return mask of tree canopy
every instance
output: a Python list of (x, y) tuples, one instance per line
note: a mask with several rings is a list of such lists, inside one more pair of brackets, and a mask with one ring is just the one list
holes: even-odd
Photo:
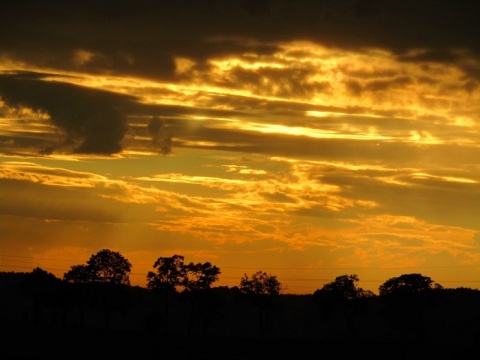
[(71, 266), (70, 270), (65, 273), (63, 277), (64, 280), (68, 282), (77, 283), (89, 283), (93, 281), (93, 275), (89, 266), (85, 265), (74, 265), (72, 266)]
[(179, 289), (188, 292), (204, 290), (209, 289), (214, 282), (217, 281), (221, 272), (219, 268), (213, 265), (209, 262), (201, 263), (195, 263), (191, 262), (187, 264), (184, 263), (184, 257), (180, 255), (174, 255), (171, 257), (161, 257), (157, 259), (153, 266), (157, 272), (148, 271), (147, 278), (147, 288), (151, 290), (159, 290), (175, 292)]
[(107, 249), (103, 249), (91, 256), (86, 265), (73, 265), (69, 271), (64, 274), (64, 280), (76, 283), (89, 283), (91, 282), (106, 283), (114, 285), (130, 285), (129, 275), (132, 267), (131, 263), (118, 252)]
[(352, 274), (350, 275), (345, 275), (337, 276), (334, 281), (324, 284), (322, 288), (315, 291), (314, 293), (314, 297), (317, 298), (324, 296), (328, 296), (330, 298), (335, 298), (339, 300), (355, 300), (361, 298), (375, 296), (371, 291), (365, 290), (356, 286), (356, 283), (360, 280), (356, 274)]
[(394, 277), (389, 279), (382, 284), (379, 288), (379, 293), (381, 296), (392, 295), (397, 295), (417, 293), (424, 291), (433, 289), (434, 287), (439, 288), (442, 288), (442, 286), (438, 284), (434, 285), (434, 281), (429, 277), (416, 273), (410, 274), (404, 274), (398, 277)]
[(201, 263), (196, 263), (191, 262), (185, 266), (185, 277), (182, 285), (184, 286), (185, 291), (198, 291), (205, 290), (209, 289), (214, 282), (218, 280), (220, 273), (220, 269), (209, 262)]
[(282, 289), (282, 285), (276, 276), (268, 274), (260, 270), (250, 276), (246, 274), (242, 277), (239, 288), (242, 293), (246, 295), (279, 295)]
[(175, 292), (177, 288), (181, 285), (185, 276), (185, 272), (184, 257), (180, 255), (174, 255), (171, 257), (159, 257), (155, 262), (153, 266), (156, 270), (156, 272), (151, 271), (147, 273), (147, 289), (152, 290)]

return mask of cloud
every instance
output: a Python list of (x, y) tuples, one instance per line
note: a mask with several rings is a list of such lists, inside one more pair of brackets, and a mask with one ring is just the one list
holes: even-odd
[[(211, 54), (204, 65), (185, 57), (174, 57), (186, 66), (178, 76), (169, 82), (159, 82), (149, 79), (66, 73), (62, 76), (45, 73), (5, 73), (0, 80), (0, 86), (8, 105), (14, 107), (22, 102), (34, 105), (49, 116), (54, 125), (65, 133), (67, 142), (58, 143), (59, 134), (45, 128), (43, 152), (62, 151), (113, 153), (125, 149), (170, 154), (175, 146), (243, 151), (272, 145), (271, 154), (284, 155), (275, 148), (280, 142), (295, 144), (304, 139), (293, 139), (298, 135), (307, 136), (310, 144), (291, 151), (307, 152), (311, 148), (322, 150), (331, 146), (332, 150), (320, 151), (321, 155), (329, 156), (337, 145), (341, 154), (346, 140), (359, 148), (348, 153), (361, 155), (368, 139), (376, 146), (380, 141), (384, 147), (400, 147), (412, 144), (472, 143), (472, 129), (478, 120), (477, 100), (479, 87), (474, 79), (468, 78), (459, 64), (440, 65), (429, 62), (398, 62), (392, 53), (371, 49), (352, 52), (299, 40), (288, 43), (277, 44), (275, 52), (239, 53), (232, 55)], [(23, 126), (23, 132), (12, 133), (11, 126), (2, 130), (4, 148), (22, 147), (26, 144), (42, 146), (39, 133), (27, 132), (32, 126)], [(87, 50), (76, 53), (80, 63), (90, 62), (95, 55)], [(468, 55), (464, 60), (474, 68), (480, 63)], [(49, 95), (63, 99), (58, 93), (64, 97), (64, 101), (46, 100)], [(7, 119), (12, 124), (20, 125), (20, 119)], [(248, 43), (235, 38), (233, 42)], [(392, 145), (393, 140), (401, 143)]]
[(226, 2), (214, 0), (195, 1), (143, 0), (65, 2), (57, 0), (49, 1), (48, 5), (29, 0), (3, 1), (0, 19), (4, 27), (10, 30), (0, 33), (1, 53), (8, 58), (35, 63), (39, 66), (61, 69), (81, 70), (97, 74), (123, 74), (160, 79), (171, 79), (175, 74), (175, 58), (181, 57), (190, 59), (200, 66), (208, 66), (208, 58), (247, 53), (271, 54), (277, 51), (279, 43), (302, 39), (333, 47), (354, 50), (381, 48), (403, 57), (411, 49), (423, 49), (430, 54), (429, 58), (439, 62), (452, 61), (451, 54), (460, 49), (469, 50), (475, 57), (480, 55), (478, 18), (480, 9), (474, 1), (459, 1), (455, 2), (428, 0), (417, 2), (398, 0), (322, 0), (286, 0), (266, 1), (234, 0)]
[(42, 149), (43, 153), (51, 153), (58, 147), (72, 148), (74, 153), (93, 154), (111, 154), (120, 152), (122, 148), (121, 144), (127, 129), (124, 115), (121, 108), (134, 101), (133, 97), (78, 86), (66, 83), (48, 80), (48, 74), (41, 74), (25, 72), (0, 74), (0, 97), (9, 107), (28, 108), (38, 111), (42, 111), (48, 114), (53, 125), (66, 134), (65, 143)]
[(121, 222), (124, 217), (120, 209), (115, 204), (110, 201), (100, 201), (95, 193), (87, 188), (78, 188), (74, 191), (61, 187), (48, 186), (37, 183), (16, 180), (2, 179), (0, 182), (3, 189), (1, 199), (0, 214), (12, 216), (32, 217), (36, 218), (69, 221), (113, 222)]
[(319, 179), (321, 183), (336, 185), (341, 189), (339, 195), (348, 198), (374, 202), (379, 205), (367, 212), (374, 214), (393, 214), (403, 216), (410, 215), (433, 224), (445, 224), (451, 226), (456, 226), (478, 231), (479, 227), (478, 218), (480, 211), (480, 182), (473, 180), (466, 181), (461, 179), (452, 180), (448, 178), (432, 176), (417, 176), (406, 169), (397, 171), (395, 175), (377, 176), (363, 176), (359, 173), (353, 172), (320, 175)]
[(152, 117), (148, 124), (147, 128), (152, 138), (152, 142), (155, 147), (160, 148), (161, 154), (169, 154), (171, 151), (172, 140), (165, 129), (166, 126), (164, 121), (156, 117)]
[(154, 207), (162, 205), (173, 213), (182, 212), (181, 206), (176, 207), (180, 202), (177, 195), (168, 192), (145, 188), (120, 180), (113, 179), (89, 172), (77, 171), (24, 162), (3, 162), (0, 167), (0, 186), (2, 190), (0, 197), (1, 202), (0, 215), (19, 216), (62, 221), (67, 221), (119, 223), (147, 222), (156, 219)]

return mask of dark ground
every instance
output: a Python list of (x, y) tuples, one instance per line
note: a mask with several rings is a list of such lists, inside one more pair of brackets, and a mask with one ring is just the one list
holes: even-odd
[(322, 312), (309, 295), (296, 296), (282, 295), (276, 300), (264, 339), (259, 331), (258, 309), (248, 303), (240, 301), (231, 290), (218, 289), (224, 301), (218, 313), (209, 313), (211, 322), (205, 328), (198, 317), (192, 328), (188, 327), (191, 314), (189, 303), (180, 301), (172, 302), (168, 324), (169, 334), (164, 334), (165, 319), (157, 316), (160, 309), (158, 299), (145, 289), (131, 287), (132, 304), (123, 310), (114, 312), (110, 324), (111, 330), (106, 330), (103, 312), (85, 307), (83, 312), (74, 300), (62, 318), (62, 302), (43, 306), (41, 312), (36, 312), (33, 300), (22, 294), (19, 285), (23, 279), (17, 274), (0, 274), (0, 360), (47, 360), (66, 359), (141, 360), (145, 359), (166, 360), (216, 360), (333, 359), (440, 360), (480, 360), (480, 291), (469, 289), (443, 289), (437, 302), (424, 304), (421, 311), (408, 312), (402, 305), (390, 308), (378, 297), (370, 299), (367, 310), (357, 314), (353, 328), (347, 326), (345, 313), (332, 310)]
[(119, 359), (212, 360), (262, 360), (285, 359), (353, 359), (358, 358), (399, 360), (403, 359), (480, 360), (480, 347), (474, 343), (470, 348), (460, 347), (456, 348), (454, 344), (437, 343), (426, 346), (406, 342), (402, 347), (398, 343), (354, 341), (353, 342), (269, 338), (207, 337), (180, 335), (169, 335), (139, 331), (115, 330), (108, 330), (97, 328), (64, 328), (36, 325), (1, 317), (0, 360), (81, 359)]

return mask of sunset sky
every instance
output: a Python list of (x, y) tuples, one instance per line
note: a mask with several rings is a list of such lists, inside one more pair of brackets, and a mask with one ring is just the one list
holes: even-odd
[(261, 270), (276, 276), (284, 286), (283, 293), (310, 294), (342, 274), (358, 274), (360, 287), (378, 293), (378, 287), (391, 277), (417, 272), (446, 287), (480, 288), (480, 25), (480, 4), (475, 1), (422, 0), (163, 0), (49, 1), (1, 0), (0, 11), (0, 271), (27, 272), (38, 266), (60, 277), (73, 265), (86, 263), (90, 256), (103, 248), (118, 251), (132, 263), (131, 284), (143, 286), (156, 258), (180, 254), (189, 262), (210, 262), (222, 271), (216, 286), (238, 286), (242, 276)]

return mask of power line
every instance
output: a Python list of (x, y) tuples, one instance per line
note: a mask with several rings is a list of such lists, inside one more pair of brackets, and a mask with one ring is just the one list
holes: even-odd
[[(18, 268), (27, 269), (31, 271), (32, 269), (33, 268), (38, 267), (42, 267), (44, 266), (35, 265), (32, 267), (33, 266), (17, 265), (12, 265), (0, 264), (0, 268)], [(53, 266), (45, 266), (46, 269), (65, 270), (64, 269), (63, 267)]]
[[(414, 266), (392, 267), (333, 267), (262, 267), (264, 266), (256, 267), (227, 266), (218, 266), (222, 269), (230, 269), (253, 270), (260, 270), (258, 269), (267, 270), (346, 270), (350, 269), (355, 270), (390, 270), (413, 269), (427, 269), (460, 268), (480, 268), (480, 265), (450, 265), (446, 266)], [(144, 262), (142, 265), (146, 265)]]
[[(362, 267), (358, 268), (330, 267), (271, 267), (263, 267), (262, 270), (280, 270), (327, 271), (332, 270), (339, 271), (348, 269), (357, 270), (389, 270), (422, 269), (441, 269), (464, 268), (479, 268), (480, 265), (451, 265), (449, 266), (426, 266), (390, 267)], [(18, 255), (0, 254), (0, 260), (11, 262), (14, 264), (0, 264), (0, 268), (10, 268), (23, 269), (27, 271), (32, 271), (32, 266), (39, 267), (38, 264), (45, 260), (50, 261), (72, 261), (72, 259), (64, 259), (22, 256)], [(305, 278), (307, 277), (293, 278), (289, 277), (280, 279), (284, 282), (313, 282), (326, 283), (334, 281), (330, 278)], [(434, 281), (437, 283), (480, 283), (480, 280), (456, 280), (443, 280)], [(257, 269), (259, 268), (251, 267), (227, 266), (221, 269), (248, 270)], [(227, 282), (230, 280), (240, 280), (239, 276), (221, 276), (219, 280)], [(381, 280), (367, 279), (361, 279), (360, 283), (383, 283), (385, 279)], [(48, 270), (66, 270), (65, 268), (57, 265), (48, 265), (44, 267)], [(129, 276), (142, 277), (146, 277), (146, 274), (134, 272)], [(319, 288), (314, 286), (294, 286), (290, 288)], [(28, 264), (29, 262), (33, 266), (19, 265), (20, 264)]]
[[(264, 266), (256, 267), (226, 266), (221, 266), (221, 269), (231, 269), (254, 270), (258, 270), (259, 268), (265, 270), (349, 270), (347, 269), (356, 270), (390, 270), (413, 269), (436, 269), (459, 268), (480, 268), (480, 264), (478, 265), (470, 265), (426, 266), (413, 266), (391, 267), (320, 267), (262, 267)], [(29, 259), (30, 260), (40, 260), (63, 261), (67, 261), (71, 263), (72, 259), (51, 258), (35, 257), (24, 256), (16, 255), (5, 255), (1, 254), (0, 258), (5, 257)], [(135, 263), (138, 265), (151, 265), (146, 263)]]
[[(13, 258), (28, 259), (32, 261), (36, 260), (40, 260), (59, 261), (66, 261), (70, 262), (73, 260), (71, 259), (51, 258), (38, 257), (26, 256), (14, 255), (10, 255), (0, 254), (0, 258)], [(18, 260), (16, 261), (20, 261), (22, 260)]]

